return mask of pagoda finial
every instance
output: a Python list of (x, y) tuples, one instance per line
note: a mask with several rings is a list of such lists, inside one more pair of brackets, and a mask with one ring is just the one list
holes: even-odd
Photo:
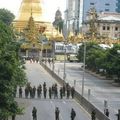
[(31, 18), (32, 16), (32, 6), (31, 8)]
[(32, 0), (31, 1), (31, 17), (32, 15)]

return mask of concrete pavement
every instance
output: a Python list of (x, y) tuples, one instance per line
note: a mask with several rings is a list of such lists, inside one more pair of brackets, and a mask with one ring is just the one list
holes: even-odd
[[(41, 99), (38, 99), (37, 96), (33, 99), (27, 98), (29, 99), (26, 99), (24, 94), (23, 93), (23, 98), (18, 98), (18, 90), (17, 92), (17, 96), (16, 100), (18, 101), (20, 106), (23, 107), (24, 107), (24, 114), (22, 115), (17, 115), (16, 120), (32, 120), (32, 109), (34, 105), (36, 107), (38, 112), (37, 113), (38, 120), (55, 120), (54, 116), (55, 107), (59, 107), (60, 111), (60, 120), (70, 120), (70, 116), (71, 108), (74, 108), (76, 112), (76, 119), (74, 120), (90, 120), (90, 115), (74, 100), (70, 98), (71, 99), (67, 99), (65, 98), (61, 100), (62, 99), (49, 99), (47, 94), (47, 99), (45, 99), (44, 100), (43, 95)], [(26, 66), (26, 71), (28, 79), (28, 80), (31, 84), (32, 87), (35, 86), (37, 87), (39, 84), (44, 84), (42, 83), (46, 82), (47, 86), (48, 87), (55, 83), (57, 83), (41, 66), (37, 63), (33, 63), (27, 62), (25, 66)], [(58, 86), (60, 87), (59, 84)], [(23, 88), (24, 90), (24, 87)]]

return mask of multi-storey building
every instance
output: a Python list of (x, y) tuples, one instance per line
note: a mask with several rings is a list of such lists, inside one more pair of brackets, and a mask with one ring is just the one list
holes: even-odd
[(80, 29), (82, 25), (82, 22), (86, 20), (87, 18), (87, 14), (90, 8), (95, 7), (95, 8), (97, 12), (97, 13), (106, 12), (120, 12), (120, 7), (119, 7), (120, 5), (119, 0), (67, 0), (66, 13), (66, 19), (68, 27), (69, 30), (73, 32), (78, 31), (76, 32), (80, 32), (81, 29)]

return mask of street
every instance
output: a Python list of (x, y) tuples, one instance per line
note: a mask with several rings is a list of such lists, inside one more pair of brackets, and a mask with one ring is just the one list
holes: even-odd
[[(114, 81), (108, 80), (102, 80), (87, 73), (85, 73), (84, 88), (84, 97), (85, 97), (90, 101), (102, 111), (104, 111), (104, 100), (108, 101), (107, 102), (107, 108), (109, 109), (110, 113), (110, 119), (113, 120), (117, 120), (116, 114), (118, 113), (118, 109), (120, 109), (120, 87), (113, 86), (112, 83)], [(81, 93), (82, 85), (83, 71), (81, 67), (82, 65), (82, 63), (66, 63), (66, 82), (68, 82), (71, 86), (75, 85), (75, 89), (80, 93)], [(54, 71), (62, 78), (63, 78), (64, 68), (64, 63), (60, 62), (55, 62), (55, 67)], [(47, 64), (47, 66), (51, 68), (52, 70), (52, 65)], [(88, 91), (90, 91), (90, 94), (88, 94)], [(76, 80), (76, 82), (73, 81)]]
[[(90, 116), (75, 100), (71, 98), (67, 100), (65, 96), (62, 100), (58, 95), (58, 98), (54, 99), (55, 98), (49, 99), (48, 94), (46, 99), (44, 99), (43, 94), (41, 98), (37, 98), (37, 96), (34, 97), (36, 98), (29, 99), (31, 98), (26, 99), (24, 93), (22, 97), (23, 98), (19, 98), (18, 91), (17, 89), (17, 96), (16, 100), (18, 101), (20, 106), (23, 107), (24, 107), (24, 111), (23, 115), (18, 115), (16, 116), (16, 120), (32, 120), (32, 108), (35, 106), (37, 109), (37, 120), (55, 120), (55, 107), (59, 107), (60, 113), (60, 120), (70, 120), (70, 112), (73, 107), (76, 112), (76, 116), (75, 120), (90, 120)], [(56, 83), (58, 84), (58, 87), (60, 87), (58, 83), (37, 63), (30, 63), (28, 60), (25, 65), (26, 66), (26, 70), (25, 70), (27, 74), (28, 80), (28, 82), (30, 82), (32, 87), (35, 86), (37, 87), (40, 83), (42, 86), (44, 82), (46, 82), (47, 88), (53, 84)], [(23, 90), (24, 92), (24, 87)]]

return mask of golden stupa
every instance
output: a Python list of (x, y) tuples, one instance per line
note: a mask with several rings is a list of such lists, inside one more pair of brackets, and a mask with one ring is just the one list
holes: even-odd
[(20, 5), (19, 13), (18, 17), (14, 20), (13, 25), (15, 28), (15, 29), (19, 31), (19, 32), (24, 30), (24, 27), (25, 29), (27, 25), (30, 17), (31, 17), (31, 13), (32, 11), (32, 16), (34, 20), (35, 24), (35, 25), (38, 29), (38, 31), (41, 27), (45, 27), (46, 28), (45, 31), (46, 36), (48, 37), (52, 36), (52, 35), (57, 33), (57, 32), (53, 26), (51, 22), (47, 22), (43, 17), (43, 13), (44, 14), (42, 10), (41, 3), (42, 5), (41, 0), (22, 0), (21, 7)]

